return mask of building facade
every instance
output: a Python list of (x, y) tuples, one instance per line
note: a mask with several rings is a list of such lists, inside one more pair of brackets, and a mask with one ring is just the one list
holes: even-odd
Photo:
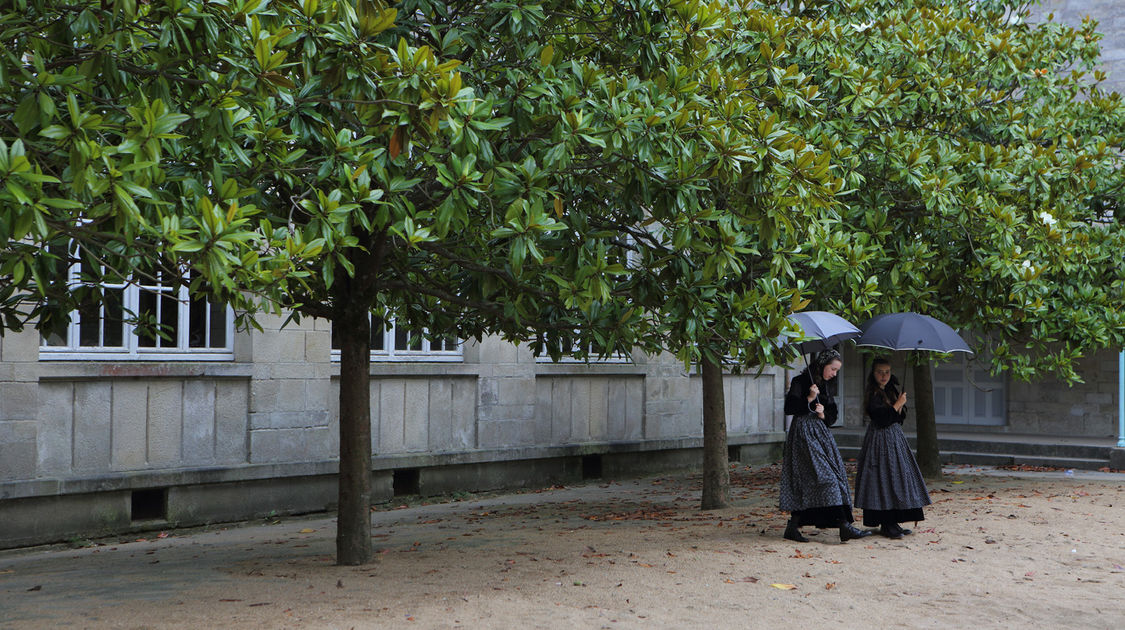
[[(265, 332), (233, 332), (220, 347), (160, 346), (161, 341), (130, 350), (121, 340), (139, 337), (130, 330), (42, 341), (35, 331), (7, 332), (0, 340), (0, 546), (16, 546), (153, 527), (178, 526), (332, 509), (336, 500), (338, 366), (328, 323), (311, 321), (283, 327), (279, 319), (264, 322)], [(372, 437), (375, 501), (388, 500), (396, 494), (427, 494), (558, 483), (699, 465), (703, 402), (698, 379), (673, 358), (638, 356), (594, 363), (537, 361), (529, 349), (494, 339), (432, 347), (390, 330), (372, 356)], [(769, 370), (759, 375), (725, 377), (731, 455), (742, 460), (776, 458), (783, 431), (783, 371)]]
[[(936, 418), (940, 432), (975, 433), (997, 435), (1039, 436), (1049, 442), (1054, 437), (1100, 442), (1117, 439), (1119, 427), (1119, 361), (1117, 352), (1105, 350), (1080, 360), (1077, 369), (1084, 382), (1071, 385), (1057, 379), (1045, 378), (1029, 382), (991, 375), (984, 364), (956, 354), (949, 361), (932, 365)], [(850, 349), (845, 352), (845, 368), (841, 373), (844, 405), (843, 426), (850, 428), (865, 427), (862, 411), (862, 391), (872, 355)], [(891, 360), (893, 373), (898, 376), (910, 396), (916, 391), (906, 352), (883, 355)], [(913, 410), (909, 407), (904, 428), (911, 433), (916, 425)]]

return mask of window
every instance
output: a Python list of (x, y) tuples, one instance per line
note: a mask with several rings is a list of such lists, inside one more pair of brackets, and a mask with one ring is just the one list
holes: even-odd
[[(631, 363), (633, 358), (627, 353), (618, 351), (606, 357), (600, 357), (593, 353), (593, 343), (589, 343), (586, 347), (586, 358), (576, 358), (574, 355), (580, 352), (581, 348), (578, 342), (567, 338), (563, 338), (559, 340), (563, 352), (557, 363)], [(551, 363), (555, 362), (548, 352), (544, 341), (537, 345), (533, 343), (533, 349), (536, 353), (536, 361), (540, 363)]]
[(92, 360), (233, 360), (233, 311), (228, 306), (212, 303), (203, 298), (189, 296), (187, 287), (178, 282), (165, 282), (160, 271), (139, 282), (127, 281), (87, 262), (73, 264), (68, 274), (72, 286), (86, 285), (101, 296), (73, 312), (65, 334), (44, 337), (40, 350), (40, 359)]
[(979, 360), (971, 362), (959, 355), (950, 361), (934, 367), (933, 376), (935, 419), (939, 423), (989, 426), (1003, 426), (1006, 422), (1006, 411), (1005, 407), (1006, 389), (1003, 376), (992, 376)]
[[(373, 361), (462, 361), (462, 347), (456, 338), (446, 337), (431, 339), (424, 334), (417, 334), (404, 327), (396, 327), (393, 318), (383, 328), (373, 321), (371, 333), (371, 357)], [(333, 328), (332, 342), (333, 358), (338, 360), (340, 344)]]

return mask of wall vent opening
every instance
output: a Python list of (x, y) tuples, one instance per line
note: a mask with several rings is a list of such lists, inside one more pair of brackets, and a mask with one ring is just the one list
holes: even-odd
[(584, 480), (595, 479), (600, 479), (602, 476), (602, 455), (587, 455), (582, 457), (582, 477)]
[(420, 494), (420, 469), (412, 468), (410, 469), (396, 469), (392, 473), (393, 496), (399, 496), (416, 495)]
[(131, 492), (131, 518), (132, 522), (151, 520), (167, 520), (167, 488), (151, 489), (135, 490)]

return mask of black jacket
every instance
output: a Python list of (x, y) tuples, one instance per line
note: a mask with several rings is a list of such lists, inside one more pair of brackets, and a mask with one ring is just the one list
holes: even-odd
[(831, 381), (824, 387), (819, 387), (820, 391), (815, 402), (808, 402), (807, 397), (812, 384), (812, 380), (807, 370), (793, 378), (785, 398), (784, 412), (788, 415), (798, 416), (815, 415), (812, 410), (817, 402), (824, 406), (824, 421), (829, 426), (834, 425), (838, 417), (838, 407), (832, 395), (828, 390)]
[(897, 413), (893, 407), (893, 403), (898, 397), (900, 393), (897, 387), (897, 379), (893, 379), (885, 386), (884, 390), (890, 403), (877, 391), (869, 392), (866, 408), (866, 413), (877, 427), (884, 428), (896, 423), (903, 423), (908, 408), (904, 405)]

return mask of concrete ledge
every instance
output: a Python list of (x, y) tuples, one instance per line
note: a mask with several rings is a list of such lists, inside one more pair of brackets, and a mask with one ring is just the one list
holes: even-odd
[(284, 464), (269, 464), (206, 468), (174, 469), (107, 474), (89, 477), (62, 479), (42, 479), (0, 483), (0, 500), (8, 500), (47, 496), (69, 495), (150, 488), (232, 482), (274, 478), (287, 478), (338, 473), (338, 463), (333, 461)]
[[(24, 480), (0, 483), (0, 500), (165, 487), (199, 485), (334, 474), (338, 473), (338, 462), (334, 460), (273, 464), (254, 464), (223, 467), (137, 471), (76, 478)], [(493, 462), (505, 462), (566, 457), (628, 453), (641, 453), (702, 448), (702, 438), (675, 438), (671, 439), (577, 444), (549, 447), (522, 447), (438, 453), (376, 455), (371, 462), (373, 471), (383, 471), (401, 468), (421, 468)], [(728, 436), (728, 446), (779, 444), (784, 441), (784, 432), (765, 432), (752, 434), (737, 434)]]
[[(435, 466), (578, 456), (629, 453), (647, 453), (674, 450), (702, 448), (703, 438), (687, 437), (653, 440), (586, 443), (547, 447), (519, 447), (438, 453), (398, 454), (376, 456), (373, 461), (373, 469), (400, 468), (421, 468)], [(750, 434), (736, 434), (728, 436), (728, 446), (738, 446), (776, 443), (780, 445), (784, 440), (784, 432), (765, 432)]]
[(313, 477), (288, 478), (284, 480), (262, 480), (169, 488), (166, 521), (173, 526), (189, 526), (228, 521), (253, 519), (273, 515), (288, 515), (327, 511), (336, 507), (338, 493), (337, 476), (333, 474)]
[(1125, 470), (1125, 448), (1115, 447), (1110, 451), (1109, 464), (1109, 468), (1116, 470)]
[[(13, 484), (4, 485), (5, 500), (0, 502), (0, 549), (161, 529), (254, 519), (273, 515), (310, 513), (336, 509), (338, 488), (336, 461), (285, 465), (255, 466), (205, 471), (159, 471), (76, 480), (28, 482), (18, 488), (23, 491), (58, 489), (56, 495), (11, 497)], [(436, 495), (456, 492), (542, 487), (591, 479), (618, 479), (673, 470), (697, 469), (702, 461), (701, 439), (686, 438), (648, 442), (590, 444), (544, 449), (512, 449), (441, 455), (409, 455), (378, 457), (373, 460), (372, 502), (388, 501), (396, 495)], [(775, 461), (782, 447), (775, 433), (732, 436), (730, 447), (740, 461)]]
[[(133, 513), (134, 492), (127, 490), (18, 499), (0, 502), (0, 549), (147, 531), (253, 519), (277, 515), (288, 515), (327, 511), (335, 508), (337, 499), (337, 475), (318, 476), (176, 487), (168, 488), (165, 495), (157, 491), (153, 517)], [(373, 496), (377, 492), (380, 501), (389, 497), (388, 475), (383, 484), (373, 484)]]
[[(397, 377), (401, 378), (418, 377), (463, 378), (479, 378), (481, 370), (481, 366), (477, 364), (464, 364), (452, 362), (436, 362), (432, 363), (416, 362), (388, 362), (372, 361), (369, 372), (372, 377)], [(339, 378), (339, 361), (332, 361), (332, 376), (334, 380)]]
[(64, 380), (103, 380), (109, 378), (227, 378), (248, 379), (253, 376), (253, 364), (217, 361), (183, 362), (139, 361), (131, 362), (103, 362), (64, 360), (45, 357), (38, 367), (40, 381)]
[(601, 474), (592, 477), (616, 479), (687, 469), (697, 469), (702, 465), (703, 453), (702, 448), (692, 448), (651, 453), (624, 453), (603, 457), (600, 463)]
[(482, 491), (512, 488), (542, 487), (582, 480), (582, 468), (580, 458), (556, 458), (443, 466), (418, 470), (417, 485), (400, 485), (394, 489), (398, 495), (413, 494), (428, 496), (464, 491)]
[(0, 501), (0, 549), (63, 541), (81, 537), (105, 536), (125, 530), (130, 525), (129, 506), (130, 497), (128, 492), (105, 492), (107, 493), (29, 498), (25, 499)]
[(633, 377), (644, 377), (647, 373), (647, 366), (639, 365), (625, 362), (619, 363), (597, 363), (569, 362), (552, 363), (548, 362), (541, 362), (535, 364), (535, 376), (602, 376), (611, 375)]
[[(1116, 449), (1109, 438), (1016, 434), (983, 434), (971, 437), (964, 434), (938, 434), (938, 445), (942, 462), (951, 463), (1002, 466), (1021, 465), (1094, 470), (1108, 466), (1119, 469), (1110, 462), (1112, 451)], [(857, 458), (864, 435), (861, 429), (845, 429), (834, 432), (841, 452), (845, 458)], [(916, 449), (916, 437), (911, 433), (906, 433), (911, 448)]]
[(1105, 466), (1106, 460), (1060, 457), (1034, 456), (1019, 454), (956, 452), (941, 451), (940, 455), (943, 463), (997, 466), (1007, 466), (1020, 465), (1067, 469), (1096, 470)]
[(769, 443), (747, 444), (728, 447), (730, 460), (749, 465), (761, 465), (780, 461), (782, 458), (783, 442), (767, 442)]

